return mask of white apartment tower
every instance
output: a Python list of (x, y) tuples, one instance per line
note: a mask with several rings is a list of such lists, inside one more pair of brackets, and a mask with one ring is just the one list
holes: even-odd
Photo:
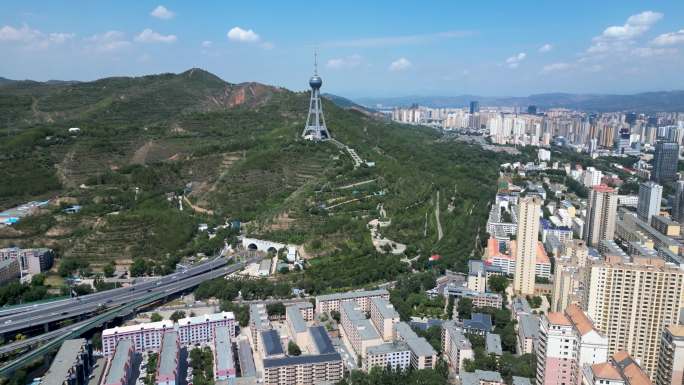
[(638, 218), (645, 222), (650, 224), (652, 216), (657, 216), (660, 210), (663, 189), (661, 185), (651, 181), (640, 183), (637, 210), (637, 214)]

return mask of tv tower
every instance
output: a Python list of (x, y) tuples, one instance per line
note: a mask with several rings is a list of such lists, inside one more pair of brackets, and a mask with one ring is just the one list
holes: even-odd
[(309, 110), (306, 124), (303, 131), (302, 136), (305, 139), (315, 141), (322, 141), (332, 139), (325, 123), (320, 95), (320, 89), (322, 85), (322, 80), (317, 71), (317, 54), (315, 51), (314, 56), (314, 75), (310, 78), (309, 83), (311, 91)]

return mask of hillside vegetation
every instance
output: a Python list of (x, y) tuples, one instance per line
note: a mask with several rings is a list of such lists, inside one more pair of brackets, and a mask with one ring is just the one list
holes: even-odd
[[(444, 255), (436, 267), (462, 269), (482, 239), (489, 201), (494, 196), (498, 165), (505, 157), (461, 143), (437, 141), (441, 135), (433, 130), (394, 124), (324, 101), (325, 118), (334, 137), (353, 148), (375, 166), (355, 168), (348, 154), (331, 143), (310, 143), (299, 138), (308, 106), (308, 95), (254, 83), (230, 84), (202, 70), (195, 69), (179, 74), (166, 74), (132, 78), (109, 78), (87, 83), (41, 83), (25, 81), (0, 84), (0, 189), (1, 210), (29, 200), (58, 197), (50, 207), (13, 228), (0, 229), (0, 245), (49, 246), (57, 249), (62, 257), (88, 261), (96, 269), (110, 261), (146, 260), (155, 265), (171, 265), (175, 258), (208, 248), (196, 233), (197, 223), (221, 224), (227, 219), (240, 219), (250, 235), (303, 244), (309, 257), (316, 257), (300, 280), (317, 291), (362, 285), (389, 278), (407, 269), (402, 256), (383, 255), (373, 248), (367, 222), (381, 216), (380, 207), (392, 224), (381, 230), (383, 236), (408, 245), (407, 258), (422, 256), (413, 263), (417, 269), (427, 268), (427, 257), (434, 252)], [(63, 214), (62, 206), (77, 203), (84, 207), (79, 214)], [(443, 237), (439, 240), (435, 212), (438, 196)], [(165, 198), (186, 193), (181, 212), (178, 200)], [(70, 127), (80, 127), (79, 133), (68, 133)]]

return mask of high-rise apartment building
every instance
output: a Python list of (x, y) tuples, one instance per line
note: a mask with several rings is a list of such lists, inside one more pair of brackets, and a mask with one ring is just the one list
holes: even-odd
[(669, 325), (663, 332), (656, 376), (656, 385), (684, 385), (684, 325)]
[(540, 323), (539, 342), (537, 348), (537, 385), (546, 385), (581, 384), (581, 371), (584, 366), (608, 361), (608, 338), (596, 329), (593, 323), (583, 311), (577, 305), (571, 305), (563, 312), (552, 312), (542, 318)]
[(651, 174), (651, 180), (659, 183), (670, 182), (677, 179), (677, 171), (679, 155), (679, 145), (673, 142), (657, 141), (655, 148), (655, 152), (653, 160), (653, 170)]
[(579, 368), (576, 358), (574, 357), (578, 339), (571, 322), (563, 313), (550, 313), (543, 317), (540, 323), (540, 337), (537, 349), (537, 367), (536, 380), (537, 385), (573, 384), (577, 384), (576, 374)]
[(647, 223), (650, 223), (653, 216), (657, 216), (660, 210), (662, 195), (662, 186), (652, 181), (640, 183), (639, 190), (639, 195), (637, 207), (637, 212), (638, 218)]
[(478, 113), (480, 111), (479, 102), (477, 101), (471, 101), (470, 104), (470, 108), (469, 110), (470, 114)]
[(517, 241), (515, 253), (516, 262), (516, 266), (514, 278), (514, 291), (523, 295), (534, 294), (535, 276), (538, 237), (540, 222), (540, 216), (542, 201), (538, 196), (531, 196), (519, 199), (518, 206), (518, 216)]
[(672, 203), (672, 218), (680, 223), (684, 223), (684, 181), (678, 181), (676, 184), (674, 199)]
[(597, 328), (607, 335), (609, 342), (609, 350), (611, 354), (623, 350), (628, 351), (642, 366), (654, 379), (660, 350), (661, 335), (665, 327), (677, 323), (680, 311), (684, 304), (684, 271), (675, 265), (666, 263), (661, 259), (656, 259), (633, 257), (629, 262), (618, 256), (610, 256), (604, 261), (593, 264), (590, 271), (587, 313), (594, 321)]
[(614, 189), (602, 184), (593, 187), (590, 191), (588, 202), (587, 215), (584, 228), (584, 234), (583, 238), (589, 246), (597, 247), (601, 240), (613, 240), (615, 229), (615, 220), (617, 208), (617, 194)]

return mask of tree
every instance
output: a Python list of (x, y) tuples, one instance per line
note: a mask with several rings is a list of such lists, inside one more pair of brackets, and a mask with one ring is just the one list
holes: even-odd
[(301, 355), (301, 350), (297, 344), (293, 341), (289, 341), (288, 346), (288, 355), (293, 356), (297, 356)]
[(129, 270), (131, 276), (134, 277), (138, 277), (142, 276), (146, 274), (148, 270), (148, 268), (147, 264), (144, 259), (140, 258), (136, 258), (131, 266)]
[(468, 298), (462, 298), (458, 300), (457, 310), (460, 319), (469, 319), (471, 316), (473, 308), (472, 299)]
[(158, 322), (163, 320), (163, 318), (160, 314), (155, 312), (156, 313), (152, 313), (150, 317), (151, 322)]
[(508, 287), (510, 282), (505, 276), (497, 275), (492, 275), (488, 280), (488, 285), (490, 290), (494, 292), (501, 293), (505, 292), (506, 288)]
[(103, 272), (106, 278), (107, 277), (113, 277), (115, 272), (115, 264), (112, 262), (111, 262), (103, 267)]
[(453, 296), (449, 296), (446, 312), (446, 315), (447, 319), (451, 319), (453, 318), (454, 302), (455, 301)]
[(266, 309), (267, 307), (267, 313), (269, 317), (274, 316), (281, 317), (285, 315), (286, 310), (284, 305), (281, 301), (276, 303), (271, 303), (267, 304)]
[(330, 311), (330, 316), (338, 323), (340, 323), (341, 317), (339, 311), (333, 310)]
[(72, 287), (73, 292), (78, 296), (90, 294), (94, 292), (93, 288), (89, 285), (87, 284), (80, 284)]
[(186, 313), (184, 311), (180, 310), (175, 310), (171, 315), (169, 319), (173, 321), (173, 322), (177, 322), (178, 320), (186, 317)]

